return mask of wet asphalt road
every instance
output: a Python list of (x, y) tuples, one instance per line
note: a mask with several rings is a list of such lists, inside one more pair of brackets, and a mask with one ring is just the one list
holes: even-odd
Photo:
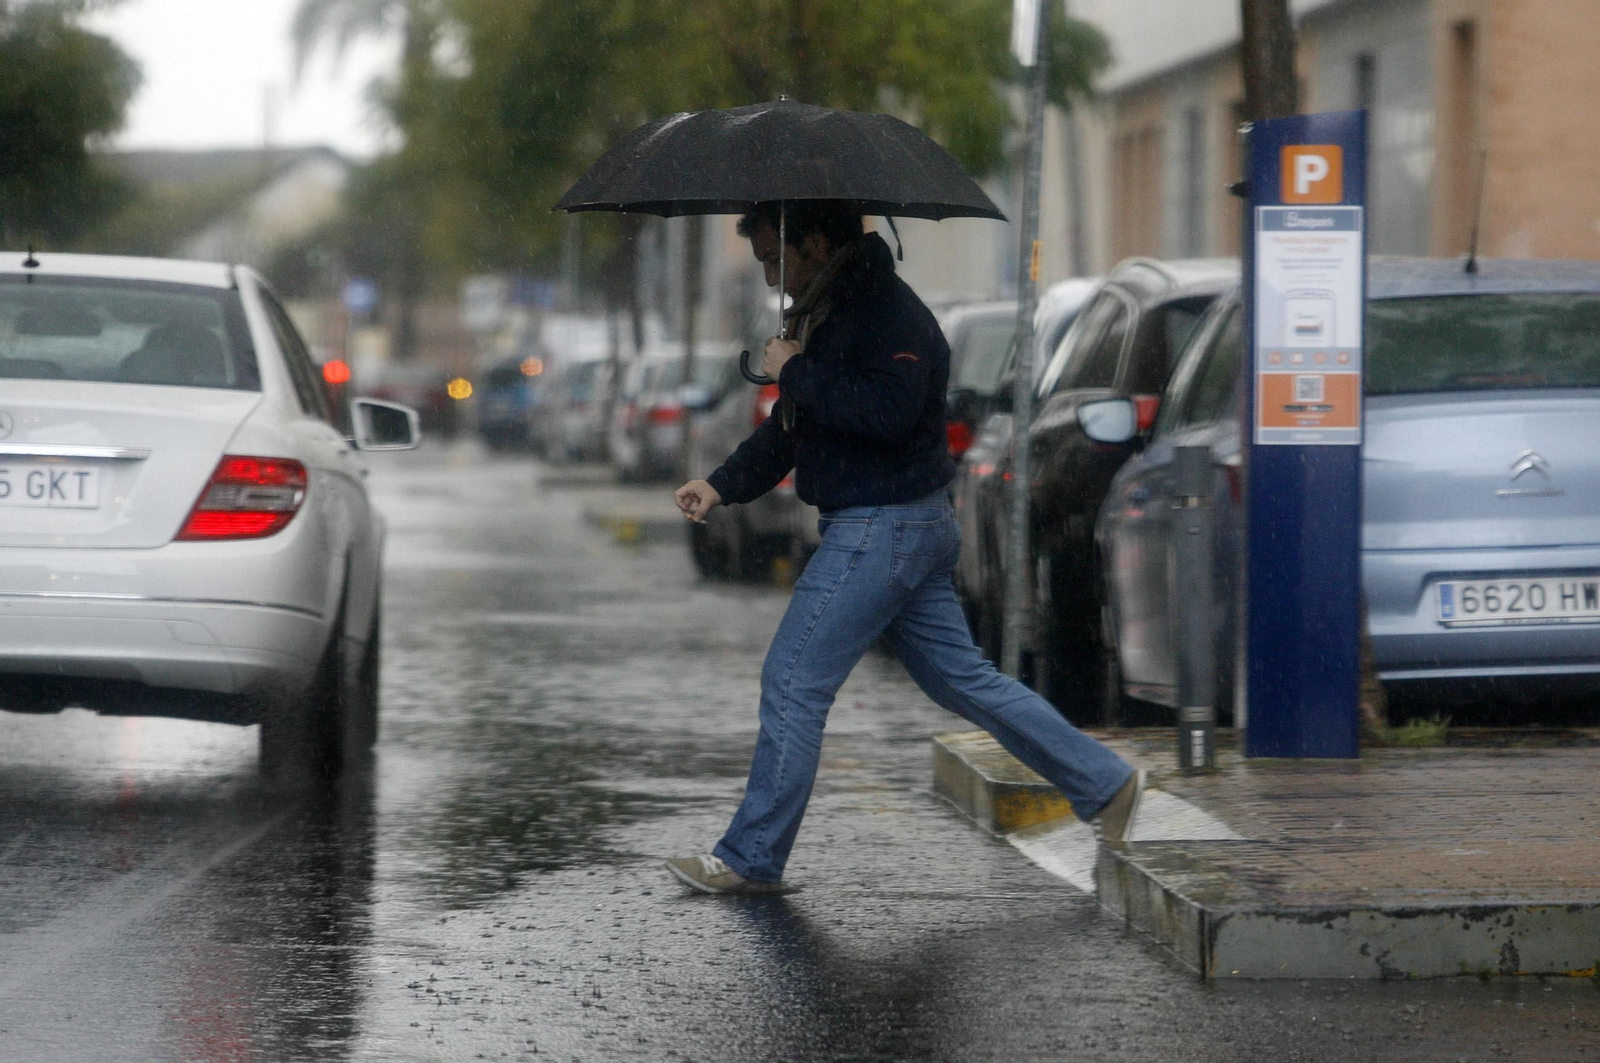
[(930, 793), (930, 733), (958, 725), (923, 700), (892, 661), (870, 656), (842, 692), (831, 721), (822, 774), (788, 877), (803, 889), (787, 897), (734, 899), (690, 895), (659, 870), (662, 857), (707, 851), (736, 804), (752, 741), (760, 656), (786, 602), (783, 590), (699, 583), (679, 542), (619, 545), (581, 520), (586, 490), (523, 459), (487, 457), (466, 442), (377, 461), (372, 486), (390, 521), (383, 676), (384, 730), (372, 776), (320, 794), (280, 792), (257, 775), (254, 730), (160, 720), (0, 716), (0, 1063), (492, 1060), (901, 1061), (1600, 1060), (1600, 991), (1593, 980), (1202, 984), (1010, 847), (980, 834)]

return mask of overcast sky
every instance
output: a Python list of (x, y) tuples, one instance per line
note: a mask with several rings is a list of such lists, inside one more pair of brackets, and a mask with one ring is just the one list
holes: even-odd
[(130, 106), (127, 124), (111, 143), (118, 148), (261, 147), (266, 131), (267, 98), (274, 100), (272, 142), (281, 146), (325, 144), (357, 157), (371, 156), (382, 142), (382, 128), (374, 123), (365, 90), (375, 73), (392, 69), (397, 48), (393, 41), (357, 40), (335, 64), (331, 46), (321, 46), (311, 57), (297, 86), (294, 81), (289, 27), (299, 0), (127, 0), (123, 4), (86, 20), (87, 27), (111, 37), (140, 64), (144, 80)]

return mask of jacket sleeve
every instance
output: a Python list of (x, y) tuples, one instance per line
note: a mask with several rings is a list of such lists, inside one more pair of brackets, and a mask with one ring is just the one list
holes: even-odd
[(918, 424), (927, 401), (936, 355), (928, 338), (907, 330), (900, 331), (900, 339), (869, 334), (876, 330), (855, 329), (843, 358), (822, 360), (799, 355), (786, 362), (779, 376), (781, 390), (818, 426), (890, 442), (906, 439)]
[(795, 465), (795, 434), (783, 430), (773, 414), (761, 424), (707, 480), (726, 503), (733, 504), (750, 502), (764, 494), (778, 484)]

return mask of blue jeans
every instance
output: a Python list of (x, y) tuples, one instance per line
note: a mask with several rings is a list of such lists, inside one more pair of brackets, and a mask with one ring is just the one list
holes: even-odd
[(808, 802), (818, 766), (825, 722), (839, 687), (880, 634), (919, 686), (935, 703), (993, 734), (1008, 751), (1064, 792), (1081, 819), (1099, 813), (1134, 769), (1113, 751), (1069, 724), (1054, 707), (1024, 685), (994, 668), (976, 648), (950, 578), (960, 550), (958, 525), (943, 491), (915, 503), (839, 509), (822, 515), (821, 543), (794, 588), (792, 598), (763, 665), (759, 733), (743, 801), (714, 853), (746, 879), (780, 881)]

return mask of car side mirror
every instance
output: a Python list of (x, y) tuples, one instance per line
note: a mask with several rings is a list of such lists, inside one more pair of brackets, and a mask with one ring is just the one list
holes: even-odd
[(1135, 402), (1125, 398), (1114, 398), (1083, 403), (1078, 408), (1078, 422), (1085, 435), (1096, 442), (1118, 444), (1132, 441), (1138, 435), (1138, 418)]
[(370, 399), (360, 398), (352, 402), (353, 442), (358, 449), (364, 451), (384, 451), (413, 449), (419, 445), (422, 437), (419, 415), (416, 410), (400, 404)]
[(710, 409), (715, 403), (715, 395), (711, 389), (703, 385), (683, 385), (679, 391), (679, 403), (687, 410), (694, 412), (703, 412)]

